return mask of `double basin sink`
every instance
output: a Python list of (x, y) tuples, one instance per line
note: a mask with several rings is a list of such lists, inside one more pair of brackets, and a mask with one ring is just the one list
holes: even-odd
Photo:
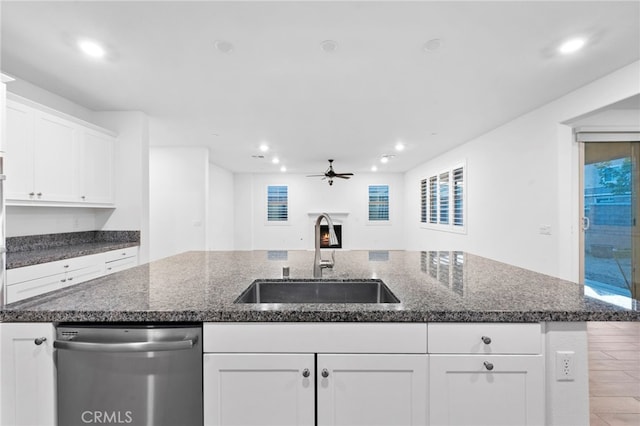
[(357, 280), (292, 280), (285, 279), (281, 280), (255, 280), (233, 303), (247, 303), (251, 304), (260, 303), (348, 303), (373, 304), (400, 303), (400, 301), (382, 281), (377, 279)]

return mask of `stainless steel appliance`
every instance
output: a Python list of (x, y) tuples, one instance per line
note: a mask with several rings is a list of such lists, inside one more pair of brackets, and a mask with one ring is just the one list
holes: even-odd
[(57, 327), (57, 336), (53, 346), (57, 349), (58, 424), (68, 426), (94, 424), (115, 424), (169, 426), (202, 426), (203, 418), (201, 326), (126, 326), (118, 325), (84, 326), (62, 325)]

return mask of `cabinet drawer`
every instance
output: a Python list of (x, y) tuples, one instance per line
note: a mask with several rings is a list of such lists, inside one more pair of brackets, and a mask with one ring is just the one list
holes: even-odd
[(537, 354), (542, 352), (542, 335), (540, 323), (524, 324), (468, 323), (429, 323), (428, 328), (428, 353), (469, 354)]
[(124, 259), (135, 257), (138, 255), (138, 247), (129, 247), (127, 248), (110, 251), (104, 254), (104, 258), (106, 263), (108, 263)]
[(65, 279), (65, 273), (60, 273), (46, 276), (40, 278), (22, 282), (17, 284), (7, 286), (7, 303), (11, 303), (15, 302), (61, 288), (62, 284)]
[(103, 263), (103, 254), (95, 254), (41, 264), (7, 270), (7, 282), (9, 286), (23, 282), (41, 278), (53, 275), (82, 269), (97, 264)]
[(61, 288), (62, 288), (88, 281), (101, 276), (104, 275), (104, 265), (101, 263), (93, 263), (89, 265), (82, 268), (72, 270), (65, 274), (65, 278), (62, 282)]
[(136, 257), (129, 257), (105, 263), (105, 274), (110, 274), (137, 266), (138, 261)]
[(236, 352), (275, 353), (396, 353), (407, 354), (414, 353), (425, 354), (427, 345), (426, 332), (426, 324), (422, 323), (205, 323), (203, 329), (203, 352), (237, 353)]

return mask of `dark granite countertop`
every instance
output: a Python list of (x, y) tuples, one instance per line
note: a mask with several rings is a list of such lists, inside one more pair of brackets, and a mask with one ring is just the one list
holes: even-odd
[(66, 233), (12, 237), (7, 238), (6, 270), (77, 257), (137, 246), (140, 244), (140, 231), (86, 231), (84, 232)]
[(238, 295), (256, 279), (280, 278), (283, 266), (289, 266), (291, 278), (311, 278), (314, 253), (310, 251), (233, 251), (229, 252), (188, 252), (123, 271), (56, 292), (6, 306), (0, 312), (0, 321), (53, 322), (109, 322), (222, 321), (419, 322), (527, 322), (552, 321), (640, 321), (640, 309), (637, 302), (628, 299), (628, 307), (617, 306), (586, 296), (584, 286), (462, 252), (360, 251), (340, 251), (336, 253), (336, 267), (332, 270), (325, 270), (324, 279), (378, 278), (383, 280), (402, 303), (394, 304), (233, 304)]

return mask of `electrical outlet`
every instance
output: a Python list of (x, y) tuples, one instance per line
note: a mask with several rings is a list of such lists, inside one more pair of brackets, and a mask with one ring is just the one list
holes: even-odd
[(575, 365), (574, 360), (575, 352), (571, 351), (556, 351), (556, 381), (573, 381), (575, 378), (575, 371), (574, 373)]

